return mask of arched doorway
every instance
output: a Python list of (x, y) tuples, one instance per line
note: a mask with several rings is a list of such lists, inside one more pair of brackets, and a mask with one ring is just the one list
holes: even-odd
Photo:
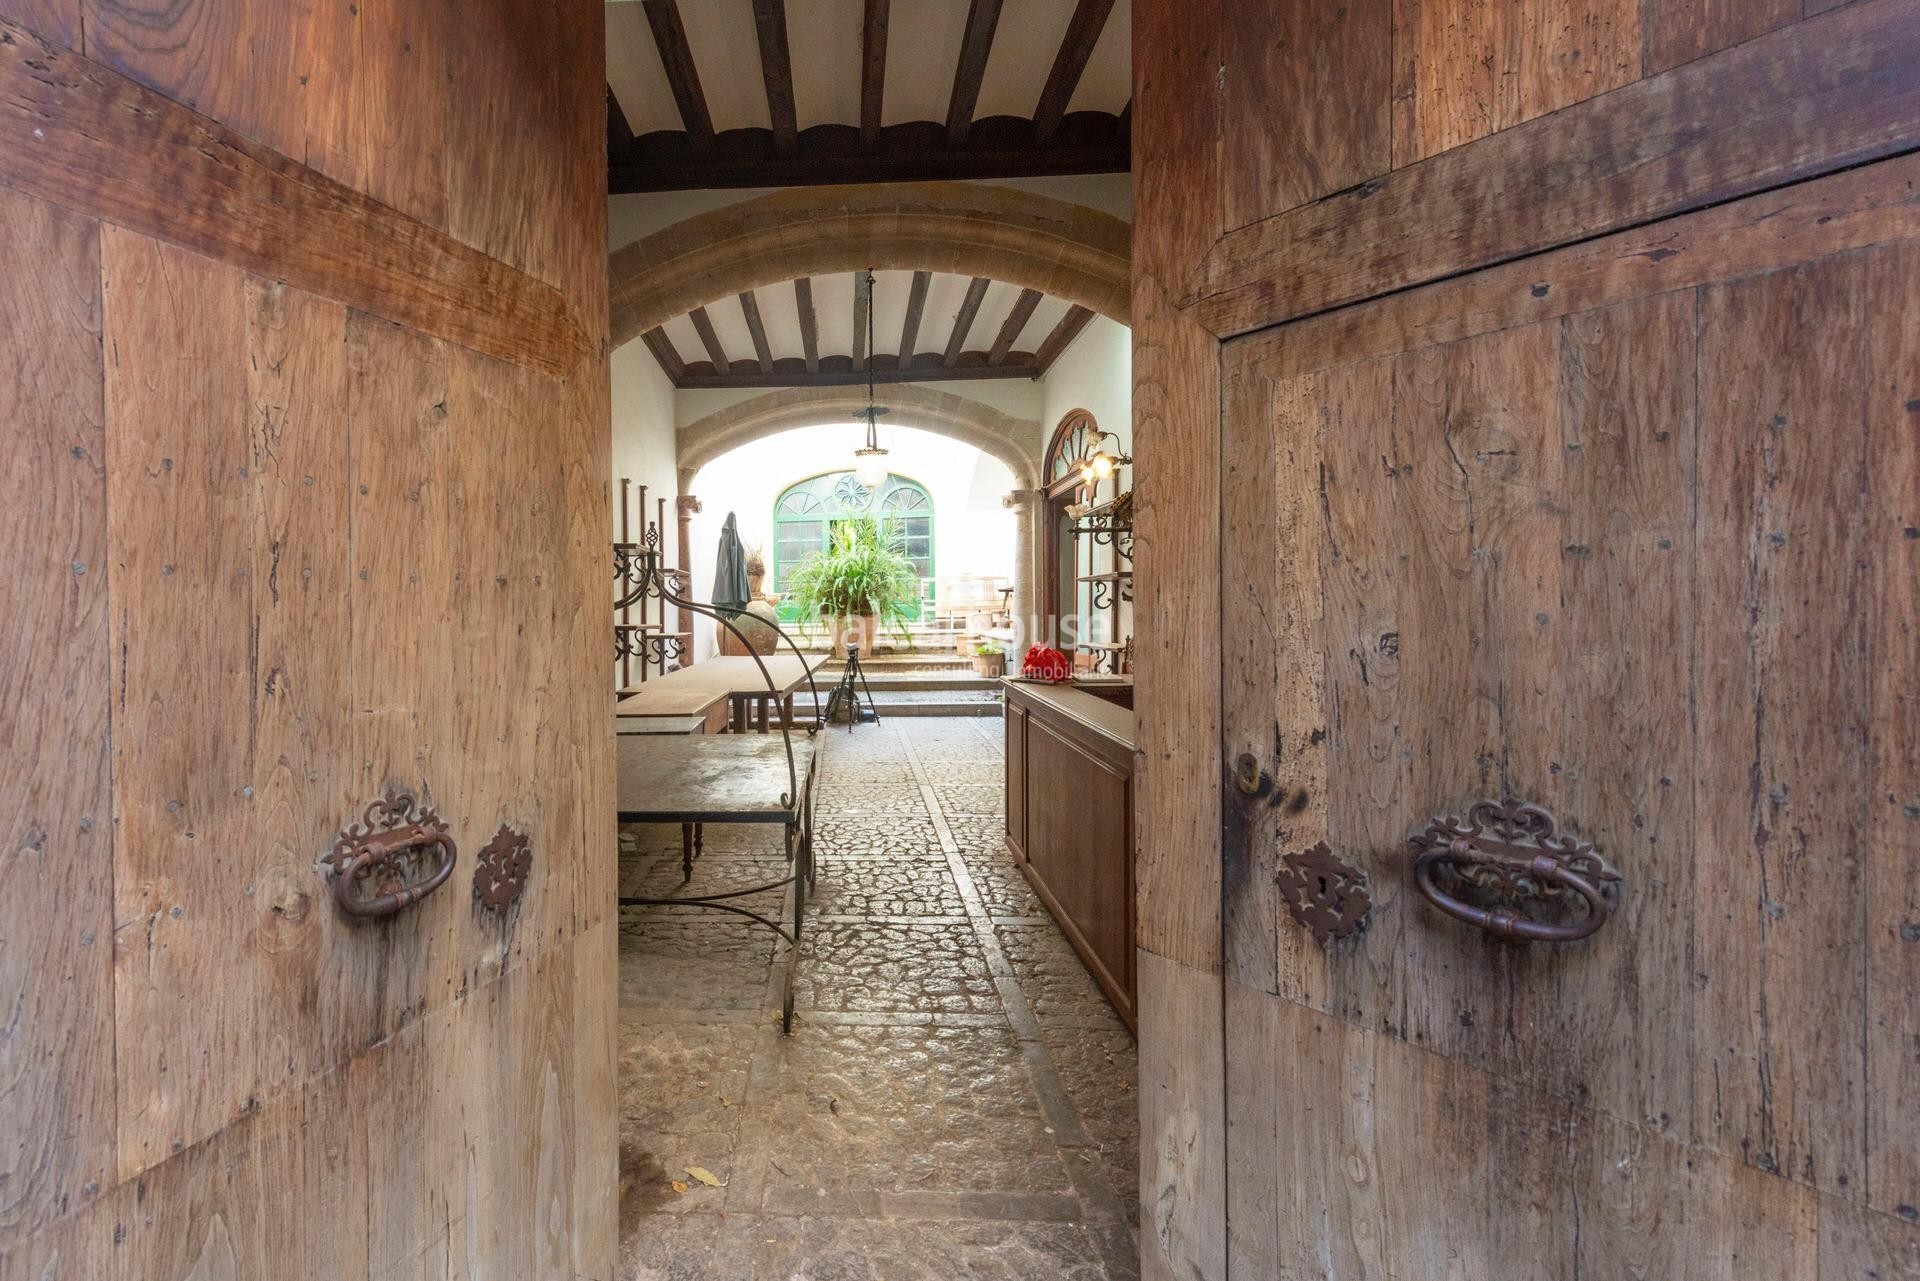
[[(926, 587), (935, 577), (934, 502), (925, 485), (892, 473), (877, 487), (864, 486), (849, 469), (814, 475), (787, 487), (774, 502), (772, 550), (768, 567), (776, 595), (788, 597), (793, 572), (810, 555), (827, 547), (835, 523), (850, 516), (871, 514), (881, 517), (898, 536), (903, 550), (924, 587), (907, 621), (920, 621), (928, 604)], [(791, 620), (794, 616), (790, 607), (782, 604), (780, 617)]]

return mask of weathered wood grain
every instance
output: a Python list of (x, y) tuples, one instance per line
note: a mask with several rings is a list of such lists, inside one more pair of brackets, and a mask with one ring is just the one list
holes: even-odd
[(562, 374), (589, 355), (590, 341), (574, 308), (552, 287), (344, 186), (95, 63), (47, 46), (16, 25), (0, 25), (0, 184), (43, 199), (548, 373)]
[(1373, 182), (1226, 235), (1211, 249), (1187, 310), (1213, 333), (1228, 336), (1906, 150), (1920, 140), (1920, 6), (1913, 0), (1863, 0), (1727, 51), (1464, 145)]
[(1417, 349), (1496, 330), (1777, 269), (1817, 257), (1920, 236), (1920, 157), (1905, 156), (1561, 249), (1548, 256), (1527, 259), (1317, 316), (1245, 341), (1256, 344), (1267, 371), (1280, 379), (1338, 362)]
[(1395, 0), (1392, 43), (1395, 53), (1393, 168), (1398, 168), (1638, 80), (1642, 72), (1641, 0)]
[[(446, 342), (361, 314), (352, 314), (345, 335), (349, 383), (345, 429), (350, 465), (347, 551), (351, 562), (349, 668), (352, 692), (346, 731), (351, 793), (363, 806), (392, 792), (410, 794), (448, 819), (460, 818), (466, 846), (473, 845), (462, 815), (451, 809), (457, 739), (450, 723), (455, 680), (451, 654), (453, 532), (445, 490), (460, 478), (444, 466), (450, 455), (451, 354)], [(455, 994), (464, 957), (454, 955), (454, 895), (444, 891), (375, 930), (352, 930), (344, 944), (378, 984), (363, 1014), (376, 1037), (390, 1034), (414, 1012), (441, 1007)]]
[(1141, 1091), (1141, 1226), (1142, 1276), (1159, 1281), (1191, 1281), (1223, 1275), (1226, 1264), (1227, 1153), (1226, 1148), (1225, 1052), (1220, 974), (1179, 964), (1142, 947), (1137, 954), (1141, 1080), (1153, 1083)]
[(1224, 110), (1242, 125), (1223, 132), (1220, 157), (1225, 228), (1241, 227), (1385, 173), (1391, 166), (1389, 110), (1392, 36), (1390, 0), (1365, 0), (1336, 6), (1301, 1), (1267, 4), (1260, 21), (1236, 21), (1226, 29)]
[(52, 44), (77, 51), (81, 43), (82, 17), (82, 0), (0, 0), (0, 18), (33, 32)]
[(269, 1097), (335, 1067), (383, 1029), (367, 1019), (369, 973), (349, 961), (353, 950), (312, 867), (320, 839), (364, 803), (340, 767), (346, 742), (335, 713), (348, 704), (350, 650), (343, 644), (314, 644), (315, 639), (350, 636), (348, 556), (340, 532), (347, 524), (349, 468), (346, 416), (345, 309), (276, 283), (249, 279), (244, 294), (248, 504), (252, 544), (249, 571), (256, 621), (252, 731), (256, 752), (247, 843), (259, 852), (252, 897), (260, 966), (257, 1051), (260, 1085)]
[[(1559, 438), (1541, 442), (1560, 459), (1559, 530), (1546, 542), (1558, 552), (1558, 598), (1542, 602), (1540, 632), (1554, 635), (1540, 650), (1557, 672), (1557, 701), (1536, 709), (1539, 753), (1525, 787), (1600, 847), (1631, 882), (1618, 918), (1588, 949), (1535, 949), (1510, 1006), (1513, 1035), (1501, 1058), (1509, 1073), (1600, 1110), (1678, 1137), (1689, 1133), (1693, 869), (1693, 637), (1696, 605), (1696, 364), (1693, 297), (1682, 291), (1568, 317), (1556, 323)], [(1603, 1047), (1598, 1053), (1568, 1054), (1571, 1045)]]
[(112, 1044), (98, 1035), (112, 1020), (112, 812), (109, 792), (106, 459), (101, 380), (98, 228), (89, 220), (7, 192), (0, 196), (0, 382), (0, 420), (10, 425), (0, 477), (12, 498), (0, 512), (0, 543), (9, 549), (10, 568), (0, 579), (0, 609), (8, 618), (0, 664), (0, 892), (9, 914), (0, 932), (0, 1008), (8, 1011), (0, 1044), (0, 1132), (9, 1135), (0, 1200), (0, 1241), (16, 1241), (82, 1205), (109, 1183), (116, 1161)]
[(1141, 1275), (1154, 1281), (1222, 1276), (1226, 1268), (1226, 1129), (1221, 964), (1220, 586), (1219, 565), (1220, 358), (1215, 340), (1172, 306), (1220, 229), (1220, 67), (1227, 18), (1217, 0), (1140, 6), (1133, 24), (1137, 236), (1133, 261), (1133, 420), (1136, 615), (1174, 623), (1142, 629), (1136, 638), (1136, 883), (1138, 1020), (1141, 1042)]
[(1868, 309), (1872, 277), (1892, 264), (1869, 252), (1705, 289), (1699, 304), (1700, 462), (1698, 556), (1695, 972), (1694, 1133), (1703, 1145), (1822, 1190), (1856, 1198), (1865, 1190), (1867, 1094), (1865, 886), (1870, 785), (1864, 496), (1870, 468), (1865, 447), (1866, 333), (1885, 319)]
[(243, 274), (236, 269), (112, 226), (102, 233), (108, 538), (113, 699), (115, 1022), (130, 1034), (116, 1040), (119, 1176), (127, 1179), (208, 1137), (251, 1109), (258, 1097), (256, 969), (231, 961), (254, 921), (243, 890), (260, 871), (248, 836), (255, 762), (251, 749), (257, 669), (253, 644), (254, 574)]
[[(1862, 552), (1865, 558), (1864, 596), (1869, 772), (1865, 814), (1868, 1058), (1867, 1128), (1869, 1203), (1882, 1212), (1904, 1215), (1920, 1203), (1920, 1146), (1913, 1141), (1910, 1114), (1899, 1102), (1920, 1092), (1920, 1018), (1909, 995), (1920, 985), (1920, 787), (1920, 737), (1901, 728), (1920, 725), (1920, 521), (1920, 333), (1913, 324), (1876, 321), (1864, 337), (1865, 396), (1862, 406), (1868, 474)], [(1876, 252), (1868, 311), (1875, 318), (1920, 316), (1920, 254), (1909, 244)]]
[[(1800, 20), (1803, 12), (1802, 0), (1641, 0), (1641, 20), (1644, 31), (1644, 61), (1648, 74), (1656, 73), (1757, 37)], [(1806, 13), (1819, 12), (1825, 5), (1805, 4)]]

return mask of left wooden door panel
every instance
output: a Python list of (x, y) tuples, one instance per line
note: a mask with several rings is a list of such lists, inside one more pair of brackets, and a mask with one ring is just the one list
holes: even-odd
[[(569, 16), (512, 0), (352, 6), (185, 0), (159, 11), (111, 0), (0, 0), (12, 86), (58, 88), (35, 101), (50, 128), (88, 137), (59, 182), (26, 127), (0, 144), (0, 416), (8, 425), (0, 728), (0, 1281), (509, 1276), (613, 1275), (615, 936), (604, 598), (607, 434), (598, 74), (598, 5), (578, 0)], [(407, 914), (369, 927), (343, 920), (316, 865), (341, 825), (394, 787), (434, 804), (462, 851), (454, 879)], [(502, 823), (531, 838), (533, 875), (506, 913), (475, 903), (472, 862)], [(447, 69), (456, 48), (489, 106), (526, 101), (512, 164), (497, 161)], [(537, 303), (567, 340), (551, 345), (516, 323), (467, 326), (474, 283)], [(142, 127), (199, 158), (176, 166)], [(184, 104), (277, 151), (244, 146)], [(133, 201), (171, 183), (178, 200)]]
[(0, 460), (8, 500), (0, 504), (0, 541), (9, 563), (0, 580), (0, 614), (6, 617), (0, 661), (0, 899), (6, 915), (0, 954), (0, 1010), (6, 1011), (0, 1043), (0, 1133), (8, 1136), (0, 1161), (0, 1239), (20, 1238), (81, 1206), (113, 1181), (115, 1117), (112, 972), (112, 812), (109, 789), (106, 475), (100, 356), (99, 229), (89, 220), (0, 189), (0, 413), (9, 442)]

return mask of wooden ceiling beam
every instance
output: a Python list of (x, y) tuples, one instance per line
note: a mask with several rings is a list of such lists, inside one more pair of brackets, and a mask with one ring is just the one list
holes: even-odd
[(911, 362), (916, 352), (920, 324), (931, 280), (931, 271), (915, 271), (913, 278), (904, 319), (898, 354), (901, 363)]
[(884, 100), (884, 87), (887, 52), (890, 0), (865, 0), (862, 46), (860, 145), (862, 151), (870, 154), (877, 149), (880, 140)]
[(1062, 317), (1036, 351), (1035, 358), (1037, 369), (1036, 376), (1044, 375), (1063, 352), (1092, 319), (1094, 312), (1083, 306), (1073, 305)]
[(817, 373), (819, 368), (818, 331), (810, 278), (801, 276), (793, 282), (794, 286), (798, 323), (802, 338), (805, 367), (808, 373)]
[(699, 307), (689, 313), (689, 318), (695, 329), (713, 364), (716, 371), (730, 370), (731, 363), (723, 347), (704, 307)]
[(867, 339), (868, 313), (870, 300), (867, 272), (855, 272), (853, 308), (853, 337), (851, 358), (857, 367), (864, 359), (867, 351)]
[(1033, 117), (1033, 138), (1040, 145), (1051, 141), (1058, 131), (1073, 95), (1113, 8), (1114, 0), (1079, 0), (1040, 96)]
[(685, 365), (669, 337), (661, 327), (657, 326), (644, 332), (642, 338), (669, 379), (678, 384), (685, 376)]
[(784, 0), (753, 0), (753, 10), (764, 83), (775, 148), (779, 155), (790, 156), (797, 150), (798, 133)]
[(1012, 345), (1030, 319), (1042, 296), (1038, 290), (1024, 289), (1017, 298), (988, 353), (987, 362), (990, 366), (1000, 366), (1006, 361), (1012, 350)]
[(631, 148), (635, 140), (635, 135), (610, 83), (606, 91), (607, 129), (610, 156), (623, 154)]
[[(863, 364), (843, 355), (822, 356), (818, 372), (807, 373), (798, 357), (778, 358), (771, 374), (746, 365), (737, 372), (718, 373), (703, 364), (688, 368), (674, 385), (688, 389), (762, 389), (820, 386), (863, 386), (868, 376)], [(872, 378), (876, 384), (1033, 378), (1039, 372), (1033, 352), (1009, 352), (998, 366), (986, 364), (986, 353), (970, 351), (957, 367), (945, 367), (940, 353), (922, 353), (903, 367), (895, 356), (885, 352), (877, 357)]]
[(958, 149), (966, 145), (1003, 0), (970, 0), (969, 14), (953, 83), (946, 125), (949, 148)]
[(991, 283), (989, 278), (977, 277), (972, 279), (961, 305), (957, 312), (943, 356), (943, 366), (950, 368), (954, 367), (964, 349), (964, 344), (985, 294)]
[(750, 290), (740, 293), (738, 297), (759, 364), (764, 372), (772, 373), (774, 362), (755, 294)]
[(676, 0), (643, 0), (643, 6), (684, 126), (689, 147), (695, 154), (704, 154), (713, 148), (714, 130)]

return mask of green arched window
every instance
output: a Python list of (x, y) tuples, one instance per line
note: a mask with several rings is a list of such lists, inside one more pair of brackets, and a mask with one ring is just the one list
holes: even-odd
[[(788, 595), (792, 572), (811, 554), (826, 547), (833, 523), (844, 516), (880, 515), (901, 532), (905, 553), (923, 581), (934, 577), (933, 502), (924, 487), (912, 480), (891, 473), (877, 489), (862, 485), (849, 470), (819, 474), (790, 486), (777, 497), (773, 511), (773, 546), (769, 568), (775, 594)], [(786, 618), (789, 612), (783, 604), (779, 613)], [(912, 616), (920, 617), (917, 605)]]

